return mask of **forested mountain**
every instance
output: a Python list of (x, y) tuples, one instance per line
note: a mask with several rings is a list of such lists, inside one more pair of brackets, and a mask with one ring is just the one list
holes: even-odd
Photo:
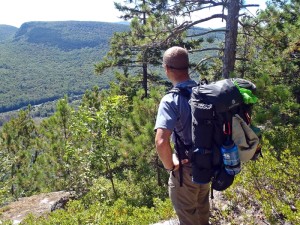
[(1, 26), (0, 45), (0, 77), (1, 81), (0, 86), (0, 112), (8, 111), (21, 108), (30, 104), (34, 105), (63, 97), (66, 94), (70, 96), (83, 94), (86, 90), (91, 88), (96, 85), (102, 88), (107, 86), (112, 77), (111, 73), (107, 72), (101, 76), (95, 76), (93, 65), (99, 61), (105, 54), (108, 48), (109, 40), (113, 33), (127, 30), (129, 26), (120, 24), (96, 22), (84, 22), (70, 21), (68, 22), (34, 22), (24, 23), (19, 29), (9, 26)]
[[(29, 22), (25, 23), (18, 29), (14, 27), (2, 25), (0, 27), (0, 77), (1, 81), (0, 86), (0, 113), (22, 108), (29, 104), (36, 105), (61, 98), (65, 95), (72, 96), (82, 95), (86, 90), (96, 86), (103, 88), (107, 87), (114, 76), (112, 70), (109, 70), (97, 77), (94, 72), (94, 64), (98, 63), (107, 52), (109, 45), (109, 41), (115, 32), (127, 31), (130, 25), (126, 24), (97, 22), (89, 22), (69, 21), (67, 22)], [(222, 39), (222, 33), (218, 34), (214, 34), (213, 38)], [(192, 28), (190, 32), (202, 31), (205, 29), (197, 28)], [(212, 35), (206, 35), (207, 38)]]
[(12, 26), (6, 25), (0, 25), (0, 42), (6, 41), (7, 40), (12, 39), (18, 28)]
[(87, 48), (92, 48), (96, 47), (98, 48), (107, 47), (109, 43), (109, 40), (114, 32), (118, 32), (123, 31), (128, 29), (129, 26), (112, 23), (86, 22), (70, 21), (68, 22), (32, 22), (24, 23), (16, 33), (14, 37), (13, 41), (18, 41), (22, 40), (32, 44), (41, 44), (47, 46), (56, 47), (63, 51), (70, 51), (78, 49)]

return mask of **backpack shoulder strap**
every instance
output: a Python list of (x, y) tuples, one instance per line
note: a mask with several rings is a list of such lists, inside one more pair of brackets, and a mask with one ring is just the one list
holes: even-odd
[(172, 89), (167, 92), (168, 93), (173, 93), (181, 95), (189, 99), (190, 99), (191, 93), (187, 88), (173, 87)]
[[(181, 150), (181, 148), (188, 149), (190, 148), (190, 146), (186, 146), (181, 139), (177, 132), (174, 129), (175, 141), (175, 147), (177, 154), (179, 162), (179, 174), (180, 186), (183, 186), (183, 179), (182, 162), (181, 162), (184, 158), (183, 154), (184, 154)], [(173, 88), (167, 92), (167, 94), (172, 93), (174, 93), (182, 96), (189, 100), (191, 96), (191, 93), (189, 89), (187, 88), (173, 87), (175, 88)]]

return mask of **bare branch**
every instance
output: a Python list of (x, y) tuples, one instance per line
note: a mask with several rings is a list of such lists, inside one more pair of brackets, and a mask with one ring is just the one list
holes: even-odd
[[(223, 6), (226, 4), (221, 2), (219, 3), (212, 3), (214, 4), (211, 3), (212, 5), (204, 6), (196, 7), (192, 10), (189, 10), (183, 13), (182, 15), (185, 16), (183, 15), (188, 14), (198, 11), (209, 8), (211, 8), (219, 6)], [(210, 3), (206, 3), (206, 4), (210, 4)]]
[(214, 58), (222, 59), (222, 57), (218, 55), (213, 55), (215, 56), (212, 56), (201, 59), (191, 72), (188, 74), (190, 75), (195, 72), (198, 67), (204, 62), (210, 60)]
[(236, 58), (236, 60), (243, 61), (249, 61), (249, 59), (243, 58)]
[(203, 19), (197, 20), (193, 22), (187, 21), (184, 22), (173, 30), (171, 34), (166, 38), (164, 42), (167, 43), (168, 43), (170, 39), (171, 39), (177, 35), (187, 30), (193, 26), (198, 24), (204, 22), (214, 19), (218, 18), (227, 19), (227, 16), (223, 14), (215, 14), (211, 16)]
[(215, 50), (219, 51), (223, 51), (225, 49), (221, 48), (203, 48), (205, 49), (201, 49), (189, 50), (190, 53), (200, 52), (207, 51), (217, 51)]
[(225, 32), (228, 30), (224, 29), (216, 29), (214, 30), (210, 30), (202, 33), (190, 35), (187, 35), (187, 37), (193, 37), (202, 36), (210, 33), (221, 32)]
[(200, 1), (202, 0), (185, 0), (186, 3), (194, 3), (209, 4), (215, 4), (219, 3), (211, 0), (205, 1), (207, 0), (204, 0)]
[(223, 14), (215, 14), (209, 17), (198, 20), (195, 21), (191, 23), (187, 26), (184, 28), (187, 29), (191, 27), (200, 23), (206, 22), (207, 21), (218, 18), (221, 18), (225, 20), (227, 19), (227, 16)]
[(241, 5), (241, 8), (254, 7), (258, 7), (261, 5), (257, 4), (248, 4), (246, 5)]

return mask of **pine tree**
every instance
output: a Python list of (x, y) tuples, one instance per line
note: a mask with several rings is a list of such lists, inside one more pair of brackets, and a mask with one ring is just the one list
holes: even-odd
[(12, 119), (4, 125), (1, 134), (1, 154), (3, 155), (3, 159), (2, 163), (4, 163), (2, 169), (4, 173), (3, 182), (5, 182), (9, 185), (10, 193), (13, 197), (17, 199), (22, 196), (27, 195), (35, 191), (33, 186), (34, 180), (29, 179), (32, 178), (31, 173), (39, 153), (36, 140), (37, 136), (37, 130), (35, 125), (30, 115), (30, 106), (28, 110), (20, 111), (17, 117)]
[(126, 72), (130, 68), (134, 71), (138, 69), (135, 73), (142, 74), (142, 86), (146, 97), (148, 94), (148, 78), (150, 74), (149, 69), (150, 64), (155, 66), (160, 65), (161, 56), (162, 40), (166, 38), (166, 33), (171, 25), (169, 17), (164, 12), (166, 4), (166, 0), (154, 1), (143, 0), (141, 1), (128, 1), (129, 5), (114, 4), (119, 11), (125, 13), (120, 17), (126, 20), (131, 19), (130, 31), (121, 33), (115, 33), (111, 41), (111, 48), (103, 62), (99, 63), (96, 67), (96, 72), (101, 73), (105, 68), (113, 66), (122, 67)]

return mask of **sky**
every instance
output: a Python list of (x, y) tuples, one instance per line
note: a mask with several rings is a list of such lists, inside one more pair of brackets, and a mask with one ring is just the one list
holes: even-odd
[[(38, 21), (68, 21), (72, 20), (79, 21), (115, 22), (122, 21), (118, 18), (119, 12), (114, 7), (113, 2), (124, 2), (124, 0), (0, 0), (0, 24), (9, 25), (19, 27), (25, 22)], [(260, 4), (260, 8), (264, 9), (266, 0), (246, 0), (246, 3), (251, 4)], [(204, 24), (202, 27), (220, 27), (219, 21)], [(254, 15), (257, 8), (252, 6), (251, 11)]]

